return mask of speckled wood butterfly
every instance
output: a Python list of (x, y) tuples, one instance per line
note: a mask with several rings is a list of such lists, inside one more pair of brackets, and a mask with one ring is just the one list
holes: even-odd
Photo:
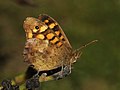
[[(95, 42), (96, 40), (91, 42), (86, 45), (79, 48), (80, 49), (73, 50), (73, 49), (68, 40), (62, 29), (58, 23), (52, 18), (49, 16), (45, 14), (43, 14), (38, 16), (38, 18), (29, 17), (28, 16), (24, 22), (24, 26), (23, 24), (26, 34), (26, 39), (27, 39), (24, 50), (23, 54), (25, 62), (28, 62), (30, 66), (27, 71), (26, 74), (30, 77), (28, 78), (32, 77), (28, 74), (31, 72), (33, 76), (33, 72), (34, 70), (34, 74), (38, 74), (42, 77), (41, 80), (42, 81), (46, 81), (50, 79), (49, 77), (51, 77), (53, 79), (57, 80), (66, 76), (70, 74), (72, 65), (80, 56), (82, 54), (81, 49), (91, 43)], [(31, 71), (32, 69), (32, 72)]]

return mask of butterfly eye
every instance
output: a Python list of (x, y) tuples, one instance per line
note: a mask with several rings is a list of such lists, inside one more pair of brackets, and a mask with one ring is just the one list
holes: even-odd
[(39, 29), (39, 26), (35, 26), (35, 29)]

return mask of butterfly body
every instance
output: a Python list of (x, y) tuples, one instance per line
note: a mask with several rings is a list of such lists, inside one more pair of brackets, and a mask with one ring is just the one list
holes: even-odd
[(24, 21), (24, 27), (26, 34), (27, 41), (26, 42), (23, 54), (24, 58), (24, 60), (30, 64), (31, 65), (33, 65), (33, 68), (40, 72), (43, 71), (49, 71), (55, 69), (59, 67), (61, 67), (61, 68), (58, 72), (54, 73), (53, 72), (53, 76), (57, 79), (61, 78), (71, 73), (71, 65), (79, 58), (81, 53), (80, 50), (76, 51), (73, 50), (66, 36), (59, 25), (58, 24), (54, 19), (47, 15), (43, 14), (44, 15), (40, 15), (38, 19), (37, 18), (29, 17)]

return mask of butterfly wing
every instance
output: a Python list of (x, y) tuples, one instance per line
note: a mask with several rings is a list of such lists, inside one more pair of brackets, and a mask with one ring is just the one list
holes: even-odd
[(39, 69), (41, 71), (45, 70), (49, 70), (57, 68), (61, 66), (65, 65), (70, 62), (70, 53), (72, 52), (72, 48), (69, 42), (61, 28), (55, 20), (50, 17), (46, 15), (40, 15), (38, 19), (31, 17), (26, 18), (26, 20), (24, 22), (24, 27), (26, 34), (27, 41), (25, 46), (24, 53), (25, 61), (27, 61), (31, 64), (35, 66), (35, 68)]
[[(24, 59), (31, 63), (29, 64), (34, 66), (33, 68), (37, 70), (38, 71), (47, 73), (47, 75), (48, 75), (52, 72), (52, 76), (56, 79), (61, 78), (71, 73), (71, 59), (73, 55), (73, 51), (71, 46), (66, 36), (63, 31), (59, 25), (54, 19), (49, 16), (45, 14), (43, 14), (39, 16), (37, 20), (37, 18), (29, 17), (24, 21), (24, 27), (26, 34), (27, 41), (25, 47), (23, 54), (24, 52)], [(76, 57), (76, 54), (73, 56)], [(49, 72), (49, 74), (48, 73), (46, 72)], [(53, 74), (54, 73), (56, 74)]]
[(68, 47), (72, 48), (71, 43), (70, 45), (69, 41), (66, 36), (59, 24), (51, 17), (46, 14), (40, 14), (38, 18), (39, 19), (47, 25), (49, 29), (53, 30), (54, 33), (55, 31), (56, 36), (64, 43), (65, 40), (65, 43), (69, 44), (68, 45)]

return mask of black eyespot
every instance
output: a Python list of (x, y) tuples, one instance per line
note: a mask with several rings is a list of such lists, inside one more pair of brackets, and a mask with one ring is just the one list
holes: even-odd
[(39, 26), (35, 26), (35, 29), (39, 29)]

